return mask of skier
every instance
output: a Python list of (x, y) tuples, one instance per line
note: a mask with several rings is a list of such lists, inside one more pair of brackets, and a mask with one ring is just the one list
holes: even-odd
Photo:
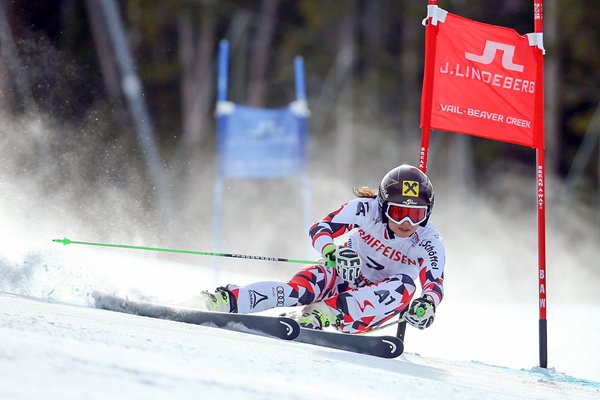
[[(439, 234), (429, 221), (434, 202), (433, 186), (427, 176), (417, 168), (409, 165), (400, 165), (384, 175), (378, 190), (362, 187), (353, 189), (356, 197), (314, 224), (309, 232), (314, 248), (321, 253), (327, 265), (313, 265), (303, 268), (287, 282), (267, 281), (241, 286), (229, 284), (216, 289), (215, 293), (202, 292), (201, 299), (204, 308), (215, 311), (235, 313), (253, 313), (277, 307), (304, 306), (300, 315), (296, 317), (300, 325), (307, 328), (320, 329), (330, 326), (347, 333), (366, 332), (381, 325), (401, 313), (407, 323), (420, 329), (428, 328), (433, 322), (436, 309), (443, 298), (443, 285), (445, 250)], [(343, 245), (335, 245), (334, 239), (350, 231), (354, 231)], [(422, 291), (418, 298), (412, 299), (417, 289), (416, 279), (420, 280)]]

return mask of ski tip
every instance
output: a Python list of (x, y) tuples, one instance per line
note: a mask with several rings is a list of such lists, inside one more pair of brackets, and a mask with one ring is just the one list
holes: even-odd
[(64, 245), (67, 245), (71, 243), (71, 240), (65, 237), (64, 239), (55, 239), (51, 240), (54, 242), (61, 243)]
[(285, 329), (285, 333), (283, 338), (288, 340), (292, 340), (296, 339), (299, 335), (301, 330), (298, 322), (290, 318), (284, 317), (279, 317), (279, 321), (281, 325), (283, 325)]
[(382, 337), (381, 342), (386, 344), (389, 348), (389, 354), (384, 355), (381, 357), (388, 358), (395, 358), (399, 356), (403, 353), (404, 349), (404, 345), (402, 340), (396, 337)]

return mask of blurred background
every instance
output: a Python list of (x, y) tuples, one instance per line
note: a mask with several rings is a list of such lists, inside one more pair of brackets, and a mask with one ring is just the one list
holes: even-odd
[[(295, 98), (293, 60), (298, 54), (304, 58), (308, 103), (308, 152), (312, 219), (318, 219), (352, 198), (353, 186), (377, 186), (383, 174), (400, 163), (417, 164), (420, 139), (419, 117), (424, 51), (426, 1), (364, 0), (165, 0), (158, 2), (135, 0), (0, 0), (0, 223), (4, 243), (2, 288), (7, 291), (21, 279), (7, 273), (16, 268), (48, 268), (47, 256), (58, 250), (49, 240), (65, 236), (80, 240), (214, 251), (216, 154), (215, 104), (218, 42), (226, 38), (230, 43), (229, 99), (237, 103), (269, 108), (285, 106)], [(600, 242), (599, 155), (600, 139), (600, 6), (585, 0), (545, 0), (544, 5), (546, 124), (548, 283), (549, 319), (553, 301), (572, 301), (599, 304), (595, 292), (600, 276), (600, 265), (595, 250)], [(436, 205), (432, 220), (445, 238), (448, 260), (446, 279), (448, 298), (477, 296), (484, 302), (527, 300), (535, 316), (537, 292), (537, 244), (535, 150), (452, 133), (433, 132), (428, 173), (436, 189)], [(308, 237), (303, 215), (302, 182), (297, 179), (250, 179), (226, 181), (223, 199), (224, 214), (221, 251), (293, 258), (317, 257), (307, 253)], [(488, 23), (510, 27), (523, 34), (533, 31), (533, 0), (439, 0), (439, 6), (455, 14)], [(252, 270), (283, 280), (295, 271), (294, 265), (221, 260), (231, 271)], [(170, 255), (153, 255), (187, 263), (208, 264), (214, 260)], [(8, 261), (16, 250), (28, 255)], [(42, 256), (30, 257), (38, 247)]]

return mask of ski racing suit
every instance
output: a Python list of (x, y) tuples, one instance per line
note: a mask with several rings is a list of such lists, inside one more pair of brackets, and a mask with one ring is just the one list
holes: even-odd
[(420, 281), (423, 295), (429, 295), (437, 308), (442, 299), (445, 258), (445, 250), (439, 234), (431, 224), (418, 228), (414, 234), (407, 238), (397, 237), (381, 219), (378, 201), (374, 198), (355, 198), (311, 226), (309, 234), (314, 248), (319, 252), (335, 238), (352, 231), (345, 245), (355, 250), (361, 258), (362, 264), (358, 278), (352, 282), (347, 282), (337, 275), (336, 269), (320, 265), (314, 265), (303, 268), (287, 282), (266, 281), (243, 286), (228, 285), (227, 287), (235, 296), (239, 313), (253, 313), (276, 307), (290, 307), (322, 301), (337, 311), (341, 323), (335, 328), (348, 333), (366, 332), (384, 323), (407, 308), (417, 289), (416, 280)]

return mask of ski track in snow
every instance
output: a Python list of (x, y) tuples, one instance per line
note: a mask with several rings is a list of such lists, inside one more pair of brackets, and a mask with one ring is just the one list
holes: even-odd
[[(198, 290), (213, 287), (222, 280), (213, 270), (128, 255), (84, 250), (69, 250), (69, 258), (44, 251), (0, 261), (0, 399), (198, 399), (219, 398), (252, 400), (257, 399), (450, 399), (600, 399), (600, 353), (595, 344), (600, 316), (597, 308), (579, 306), (566, 309), (567, 318), (582, 321), (577, 330), (549, 329), (550, 370), (535, 367), (537, 347), (536, 337), (531, 312), (520, 305), (493, 308), (469, 303), (469, 312), (479, 318), (477, 325), (462, 320), (464, 306), (449, 295), (432, 328), (421, 332), (408, 328), (406, 353), (396, 359), (389, 360), (232, 331), (136, 316), (92, 308), (89, 293), (93, 290), (108, 291), (140, 300), (185, 305)], [(227, 273), (227, 280), (239, 283), (266, 278)], [(585, 379), (558, 371), (586, 371)], [(560, 313), (553, 312), (559, 328), (564, 327)], [(381, 333), (394, 334), (394, 327)], [(478, 344), (474, 338), (485, 338)]]
[(130, 399), (209, 398), (226, 395), (228, 399), (331, 399), (368, 397), (386, 399), (600, 399), (600, 383), (572, 378), (562, 374), (537, 369), (519, 370), (473, 362), (461, 362), (425, 357), (409, 352), (394, 361), (219, 329), (141, 317), (82, 306), (57, 303), (21, 296), (2, 294), (0, 298), (1, 319), (0, 334), (0, 374), (4, 383), (0, 386), (0, 399), (60, 398), (65, 399)]

